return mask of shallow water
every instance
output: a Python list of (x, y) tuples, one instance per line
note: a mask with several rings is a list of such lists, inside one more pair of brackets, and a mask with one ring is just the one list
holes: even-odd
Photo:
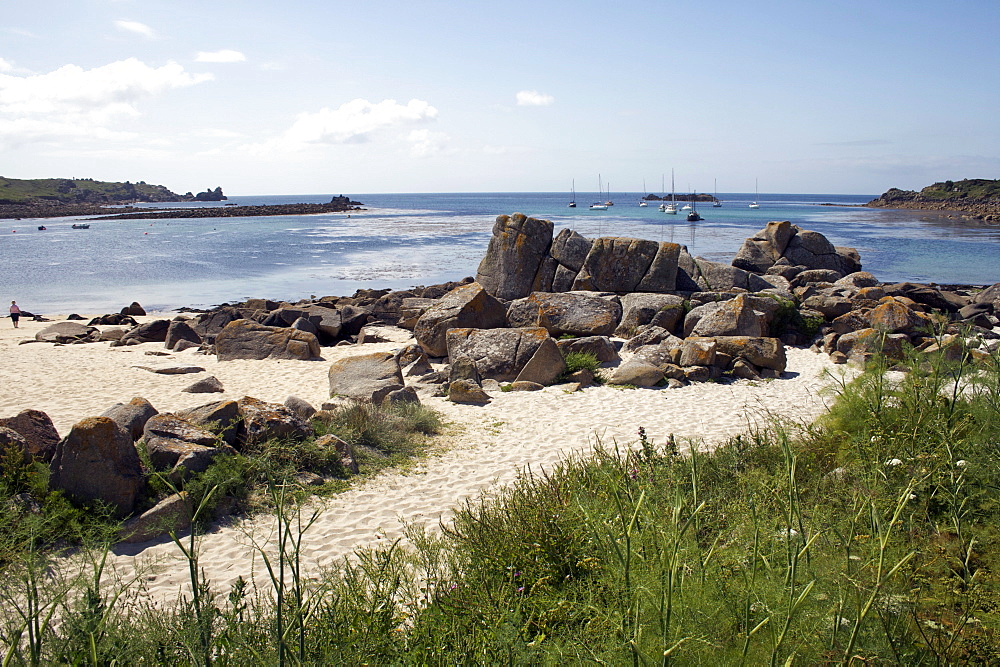
[[(771, 220), (787, 220), (826, 235), (834, 244), (858, 248), (865, 269), (884, 281), (990, 284), (1000, 281), (1000, 230), (936, 213), (826, 206), (822, 203), (848, 205), (869, 201), (868, 195), (760, 195), (761, 209), (746, 208), (753, 194), (720, 194), (724, 207), (697, 206), (705, 221), (688, 223), (682, 214), (667, 216), (659, 211), (657, 201), (638, 207), (639, 194), (611, 194), (616, 203), (607, 211), (590, 211), (587, 206), (597, 193), (577, 193), (578, 209), (567, 209), (567, 193), (462, 193), (458, 194), (384, 194), (350, 195), (365, 204), (366, 211), (302, 216), (105, 221), (93, 221), (89, 230), (71, 230), (71, 219), (5, 221), (11, 230), (1, 235), (0, 298), (15, 299), (26, 310), (41, 313), (112, 312), (135, 300), (151, 311), (187, 306), (204, 307), (251, 297), (294, 300), (315, 295), (348, 295), (360, 288), (403, 288), (460, 279), (474, 274), (485, 251), (496, 214), (519, 212), (552, 220), (556, 228), (569, 227), (586, 236), (627, 236), (683, 243), (693, 254), (728, 263), (745, 239)], [(331, 195), (230, 197), (234, 204), (327, 202)]]

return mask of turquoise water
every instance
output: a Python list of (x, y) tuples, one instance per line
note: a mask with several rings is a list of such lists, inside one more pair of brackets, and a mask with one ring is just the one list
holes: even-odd
[[(586, 236), (627, 236), (683, 243), (693, 254), (728, 263), (744, 240), (771, 220), (787, 220), (826, 235), (834, 244), (858, 248), (865, 268), (884, 281), (906, 280), (947, 284), (990, 284), (1000, 281), (1000, 229), (961, 221), (936, 214), (845, 207), (871, 200), (871, 195), (760, 195), (761, 209), (746, 208), (754, 194), (720, 193), (724, 207), (697, 206), (705, 221), (688, 224), (682, 214), (670, 217), (658, 211), (656, 201), (640, 209), (638, 193), (611, 193), (616, 204), (607, 211), (587, 210), (598, 194), (577, 192), (578, 209), (568, 209), (569, 193), (348, 194), (365, 205), (366, 211), (303, 216), (106, 221), (93, 221), (89, 230), (71, 230), (71, 219), (4, 221), (10, 228), (0, 235), (0, 299), (16, 299), (25, 310), (42, 313), (110, 312), (136, 300), (149, 310), (166, 310), (182, 306), (205, 307), (256, 296), (289, 301), (316, 295), (349, 295), (359, 288), (403, 288), (460, 279), (475, 274), (497, 214), (519, 212), (552, 220), (556, 228), (569, 227)], [(235, 204), (327, 202), (327, 195), (230, 197)]]

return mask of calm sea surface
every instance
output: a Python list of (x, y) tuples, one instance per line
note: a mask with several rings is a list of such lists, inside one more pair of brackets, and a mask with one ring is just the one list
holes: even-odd
[[(113, 312), (136, 300), (151, 312), (184, 306), (205, 307), (252, 297), (295, 300), (313, 295), (349, 295), (359, 288), (403, 288), (460, 279), (474, 274), (487, 245), (496, 215), (517, 212), (552, 220), (557, 230), (567, 226), (588, 237), (627, 236), (685, 244), (692, 254), (728, 263), (744, 240), (772, 220), (787, 220), (823, 234), (835, 244), (858, 248), (864, 268), (882, 280), (970, 284), (1000, 283), (1000, 229), (926, 213), (829, 206), (821, 204), (860, 204), (874, 197), (867, 195), (760, 195), (761, 209), (748, 209), (752, 194), (720, 194), (724, 207), (697, 206), (705, 220), (696, 224), (659, 212), (656, 201), (639, 208), (639, 194), (611, 193), (616, 204), (607, 211), (587, 210), (596, 193), (577, 193), (578, 209), (567, 209), (568, 193), (350, 194), (368, 210), (344, 214), (235, 218), (93, 221), (89, 230), (71, 230), (71, 219), (7, 220), (0, 241), (0, 299), (16, 299), (23, 309), (36, 313)], [(230, 197), (234, 204), (323, 203), (332, 195)]]

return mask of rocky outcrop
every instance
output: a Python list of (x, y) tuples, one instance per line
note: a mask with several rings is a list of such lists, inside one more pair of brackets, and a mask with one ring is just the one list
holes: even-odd
[(83, 420), (74, 425), (68, 435), (59, 442), (50, 465), (50, 488), (63, 491), (76, 502), (85, 503), (101, 502), (111, 507), (117, 516), (126, 516), (132, 512), (136, 498), (143, 484), (143, 479), (140, 459), (130, 436), (109, 417), (91, 417)]
[(546, 344), (544, 349), (542, 344), (548, 341), (554, 343), (545, 329), (540, 327), (500, 329), (482, 329), (462, 328), (449, 330), (447, 338), (447, 349), (449, 358), (468, 357), (472, 359), (480, 376), (502, 382), (510, 382), (520, 379), (535, 379), (527, 377), (521, 378), (520, 375), (532, 360), (536, 353), (541, 357), (550, 358), (551, 348)]
[(289, 328), (267, 327), (248, 320), (236, 320), (228, 324), (216, 337), (215, 348), (219, 361), (226, 361), (236, 359), (263, 359), (267, 358), (309, 360), (320, 358), (320, 345), (315, 335)]
[(436, 305), (426, 310), (419, 318), (414, 329), (414, 335), (422, 348), (430, 357), (444, 357), (448, 352), (447, 333), (450, 328), (469, 328), (486, 329), (502, 327), (506, 325), (506, 308), (490, 294), (486, 288), (475, 282), (457, 288), (442, 297)]
[(516, 213), (511, 216), (503, 215), (497, 217), (486, 253), (477, 270), (476, 280), (489, 294), (502, 299), (516, 299), (526, 296), (536, 289), (536, 279), (551, 246), (553, 226), (550, 221), (530, 218), (520, 213)]
[(732, 263), (734, 267), (758, 274), (768, 273), (775, 266), (804, 267), (800, 270), (821, 269), (834, 271), (842, 276), (861, 270), (860, 259), (856, 250), (849, 248), (836, 248), (820, 233), (803, 229), (786, 221), (771, 221), (767, 226), (745, 241)]

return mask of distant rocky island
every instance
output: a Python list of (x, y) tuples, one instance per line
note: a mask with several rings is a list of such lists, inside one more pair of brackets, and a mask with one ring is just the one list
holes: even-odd
[(991, 224), (1000, 224), (1000, 180), (980, 179), (964, 179), (959, 181), (947, 181), (935, 183), (917, 192), (892, 188), (877, 198), (869, 202), (864, 206), (878, 208), (899, 208), (925, 210), (954, 211), (963, 213)]
[(120, 213), (116, 218), (136, 218), (223, 217), (281, 215), (353, 210), (361, 205), (342, 195), (336, 196), (327, 204), (291, 204), (275, 206), (232, 206), (191, 209), (156, 209), (155, 213), (145, 208), (137, 208), (130, 205), (142, 202), (166, 203), (171, 202), (215, 202), (227, 200), (221, 186), (194, 194), (190, 191), (182, 195), (173, 192), (164, 186), (148, 184), (144, 181), (108, 182), (86, 178), (78, 179), (13, 179), (0, 177), (0, 218), (41, 218), (71, 216), (107, 216), (109, 206), (117, 206)]
[(648, 201), (670, 201), (672, 196), (674, 201), (683, 201), (688, 202), (692, 201), (699, 202), (714, 202), (718, 200), (713, 195), (705, 193), (696, 193), (692, 194), (677, 194), (660, 196), (653, 194), (647, 194), (641, 199)]

